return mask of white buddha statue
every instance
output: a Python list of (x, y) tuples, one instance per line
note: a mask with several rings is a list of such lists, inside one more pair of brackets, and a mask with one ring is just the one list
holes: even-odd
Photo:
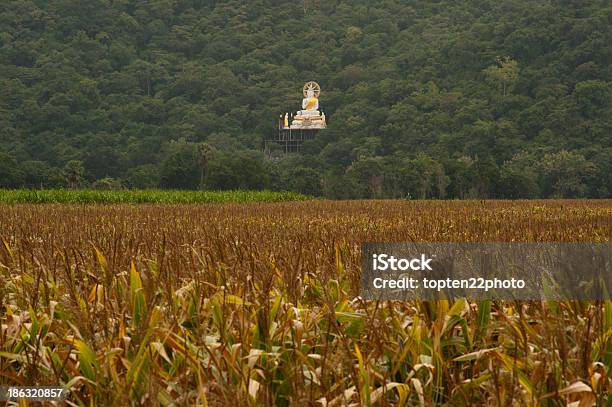
[(315, 93), (313, 89), (309, 88), (305, 97), (302, 102), (302, 106), (303, 110), (298, 111), (298, 115), (309, 116), (319, 116), (320, 114), (318, 110), (319, 108), (319, 102), (317, 97), (315, 97)]
[(290, 129), (322, 129), (326, 128), (325, 117), (319, 110), (319, 104), (318, 97), (320, 94), (320, 86), (315, 82), (309, 82), (304, 85), (303, 90), (304, 98), (302, 102), (302, 110), (299, 110), (292, 120)]

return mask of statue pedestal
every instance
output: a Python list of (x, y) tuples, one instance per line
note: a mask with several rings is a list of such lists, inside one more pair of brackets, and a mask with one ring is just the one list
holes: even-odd
[(326, 124), (324, 119), (322, 115), (318, 112), (312, 114), (301, 114), (299, 113), (294, 117), (290, 127), (292, 129), (322, 129), (326, 128)]

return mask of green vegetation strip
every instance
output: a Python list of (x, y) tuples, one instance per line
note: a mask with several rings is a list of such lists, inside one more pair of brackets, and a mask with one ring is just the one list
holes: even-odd
[(64, 190), (60, 189), (50, 190), (6, 190), (0, 189), (0, 203), (84, 203), (132, 203), (136, 204), (157, 203), (169, 204), (190, 203), (228, 203), (251, 202), (274, 202), (297, 201), (312, 199), (312, 197), (292, 192), (252, 191), (188, 191), (166, 190), (132, 190), (110, 191), (86, 190)]

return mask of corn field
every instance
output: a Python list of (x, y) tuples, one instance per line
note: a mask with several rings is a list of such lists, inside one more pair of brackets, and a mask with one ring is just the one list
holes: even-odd
[(183, 204), (255, 202), (272, 202), (299, 201), (313, 198), (293, 192), (254, 191), (241, 190), (229, 191), (201, 191), (179, 190), (117, 190), (59, 189), (38, 190), (18, 189), (12, 190), (0, 189), (0, 204), (51, 203), (94, 204), (98, 203), (115, 204)]
[(412, 406), (419, 405), (566, 406), (612, 406), (612, 302), (559, 301), (555, 302), (486, 301), (383, 302), (360, 299), (360, 243), (369, 242), (427, 241), (432, 242), (609, 242), (612, 237), (612, 201), (387, 201), (247, 203), (203, 205), (0, 205), (0, 385), (60, 385), (70, 390), (67, 406)]

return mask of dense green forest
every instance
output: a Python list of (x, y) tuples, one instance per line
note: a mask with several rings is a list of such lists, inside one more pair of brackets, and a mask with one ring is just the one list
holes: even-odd
[[(457, 198), (610, 197), (612, 193), (612, 7), (607, 0), (383, 0), (376, 2), (365, 0), (252, 0), (3, 0), (0, 9), (0, 188), (43, 187), (234, 189), (290, 190), (333, 198)], [(320, 102), (330, 125), (298, 153), (266, 159), (262, 151), (262, 138), (276, 130), (279, 113), (300, 109), (302, 84), (311, 79), (322, 84)]]

